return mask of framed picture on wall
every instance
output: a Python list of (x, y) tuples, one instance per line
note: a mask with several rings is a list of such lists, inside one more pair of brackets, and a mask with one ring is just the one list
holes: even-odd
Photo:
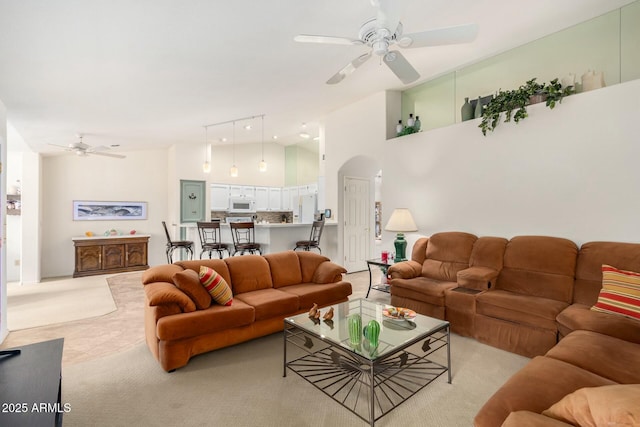
[(73, 201), (73, 221), (90, 220), (143, 220), (147, 219), (147, 202), (122, 202), (100, 201)]

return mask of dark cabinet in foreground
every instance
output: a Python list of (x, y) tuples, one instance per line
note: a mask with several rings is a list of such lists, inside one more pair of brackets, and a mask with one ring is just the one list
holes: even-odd
[(75, 268), (73, 277), (141, 270), (148, 269), (147, 252), (149, 235), (134, 235), (130, 236), (98, 237), (73, 238), (75, 250)]

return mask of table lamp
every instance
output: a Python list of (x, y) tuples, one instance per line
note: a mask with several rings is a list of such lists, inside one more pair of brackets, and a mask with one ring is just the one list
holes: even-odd
[(407, 208), (396, 208), (393, 212), (385, 228), (386, 231), (392, 231), (397, 232), (396, 238), (394, 242), (395, 250), (395, 255), (394, 262), (398, 262), (406, 260), (406, 250), (407, 242), (404, 237), (404, 232), (412, 232), (418, 230), (414, 220), (410, 212)]

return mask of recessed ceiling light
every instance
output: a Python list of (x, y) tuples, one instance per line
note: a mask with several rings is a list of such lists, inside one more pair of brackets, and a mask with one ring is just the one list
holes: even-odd
[(226, 139), (228, 138), (224, 137), (220, 139), (221, 142), (225, 142), (228, 140)]
[(277, 135), (273, 135), (272, 138), (273, 140), (277, 140), (278, 138), (278, 136)]
[(244, 126), (244, 129), (247, 130), (251, 130), (252, 128), (253, 127), (249, 124), (248, 124)]
[(299, 133), (299, 136), (304, 139), (308, 139), (310, 138), (310, 134), (306, 132), (303, 132)]

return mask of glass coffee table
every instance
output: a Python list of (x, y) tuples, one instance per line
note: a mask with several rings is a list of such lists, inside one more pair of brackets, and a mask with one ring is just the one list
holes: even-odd
[[(372, 426), (375, 422), (446, 372), (451, 383), (450, 333), (449, 322), (413, 313), (404, 319), (390, 317), (387, 309), (391, 306), (362, 299), (357, 299), (334, 305), (334, 315), (331, 320), (313, 319), (307, 313), (285, 318), (284, 341), (283, 376), (287, 375), (287, 367)], [(376, 320), (380, 326), (378, 345), (375, 349), (362, 333), (349, 332), (349, 316), (360, 314), (362, 327), (366, 326), (370, 320)], [(321, 309), (323, 315), (329, 307)]]

